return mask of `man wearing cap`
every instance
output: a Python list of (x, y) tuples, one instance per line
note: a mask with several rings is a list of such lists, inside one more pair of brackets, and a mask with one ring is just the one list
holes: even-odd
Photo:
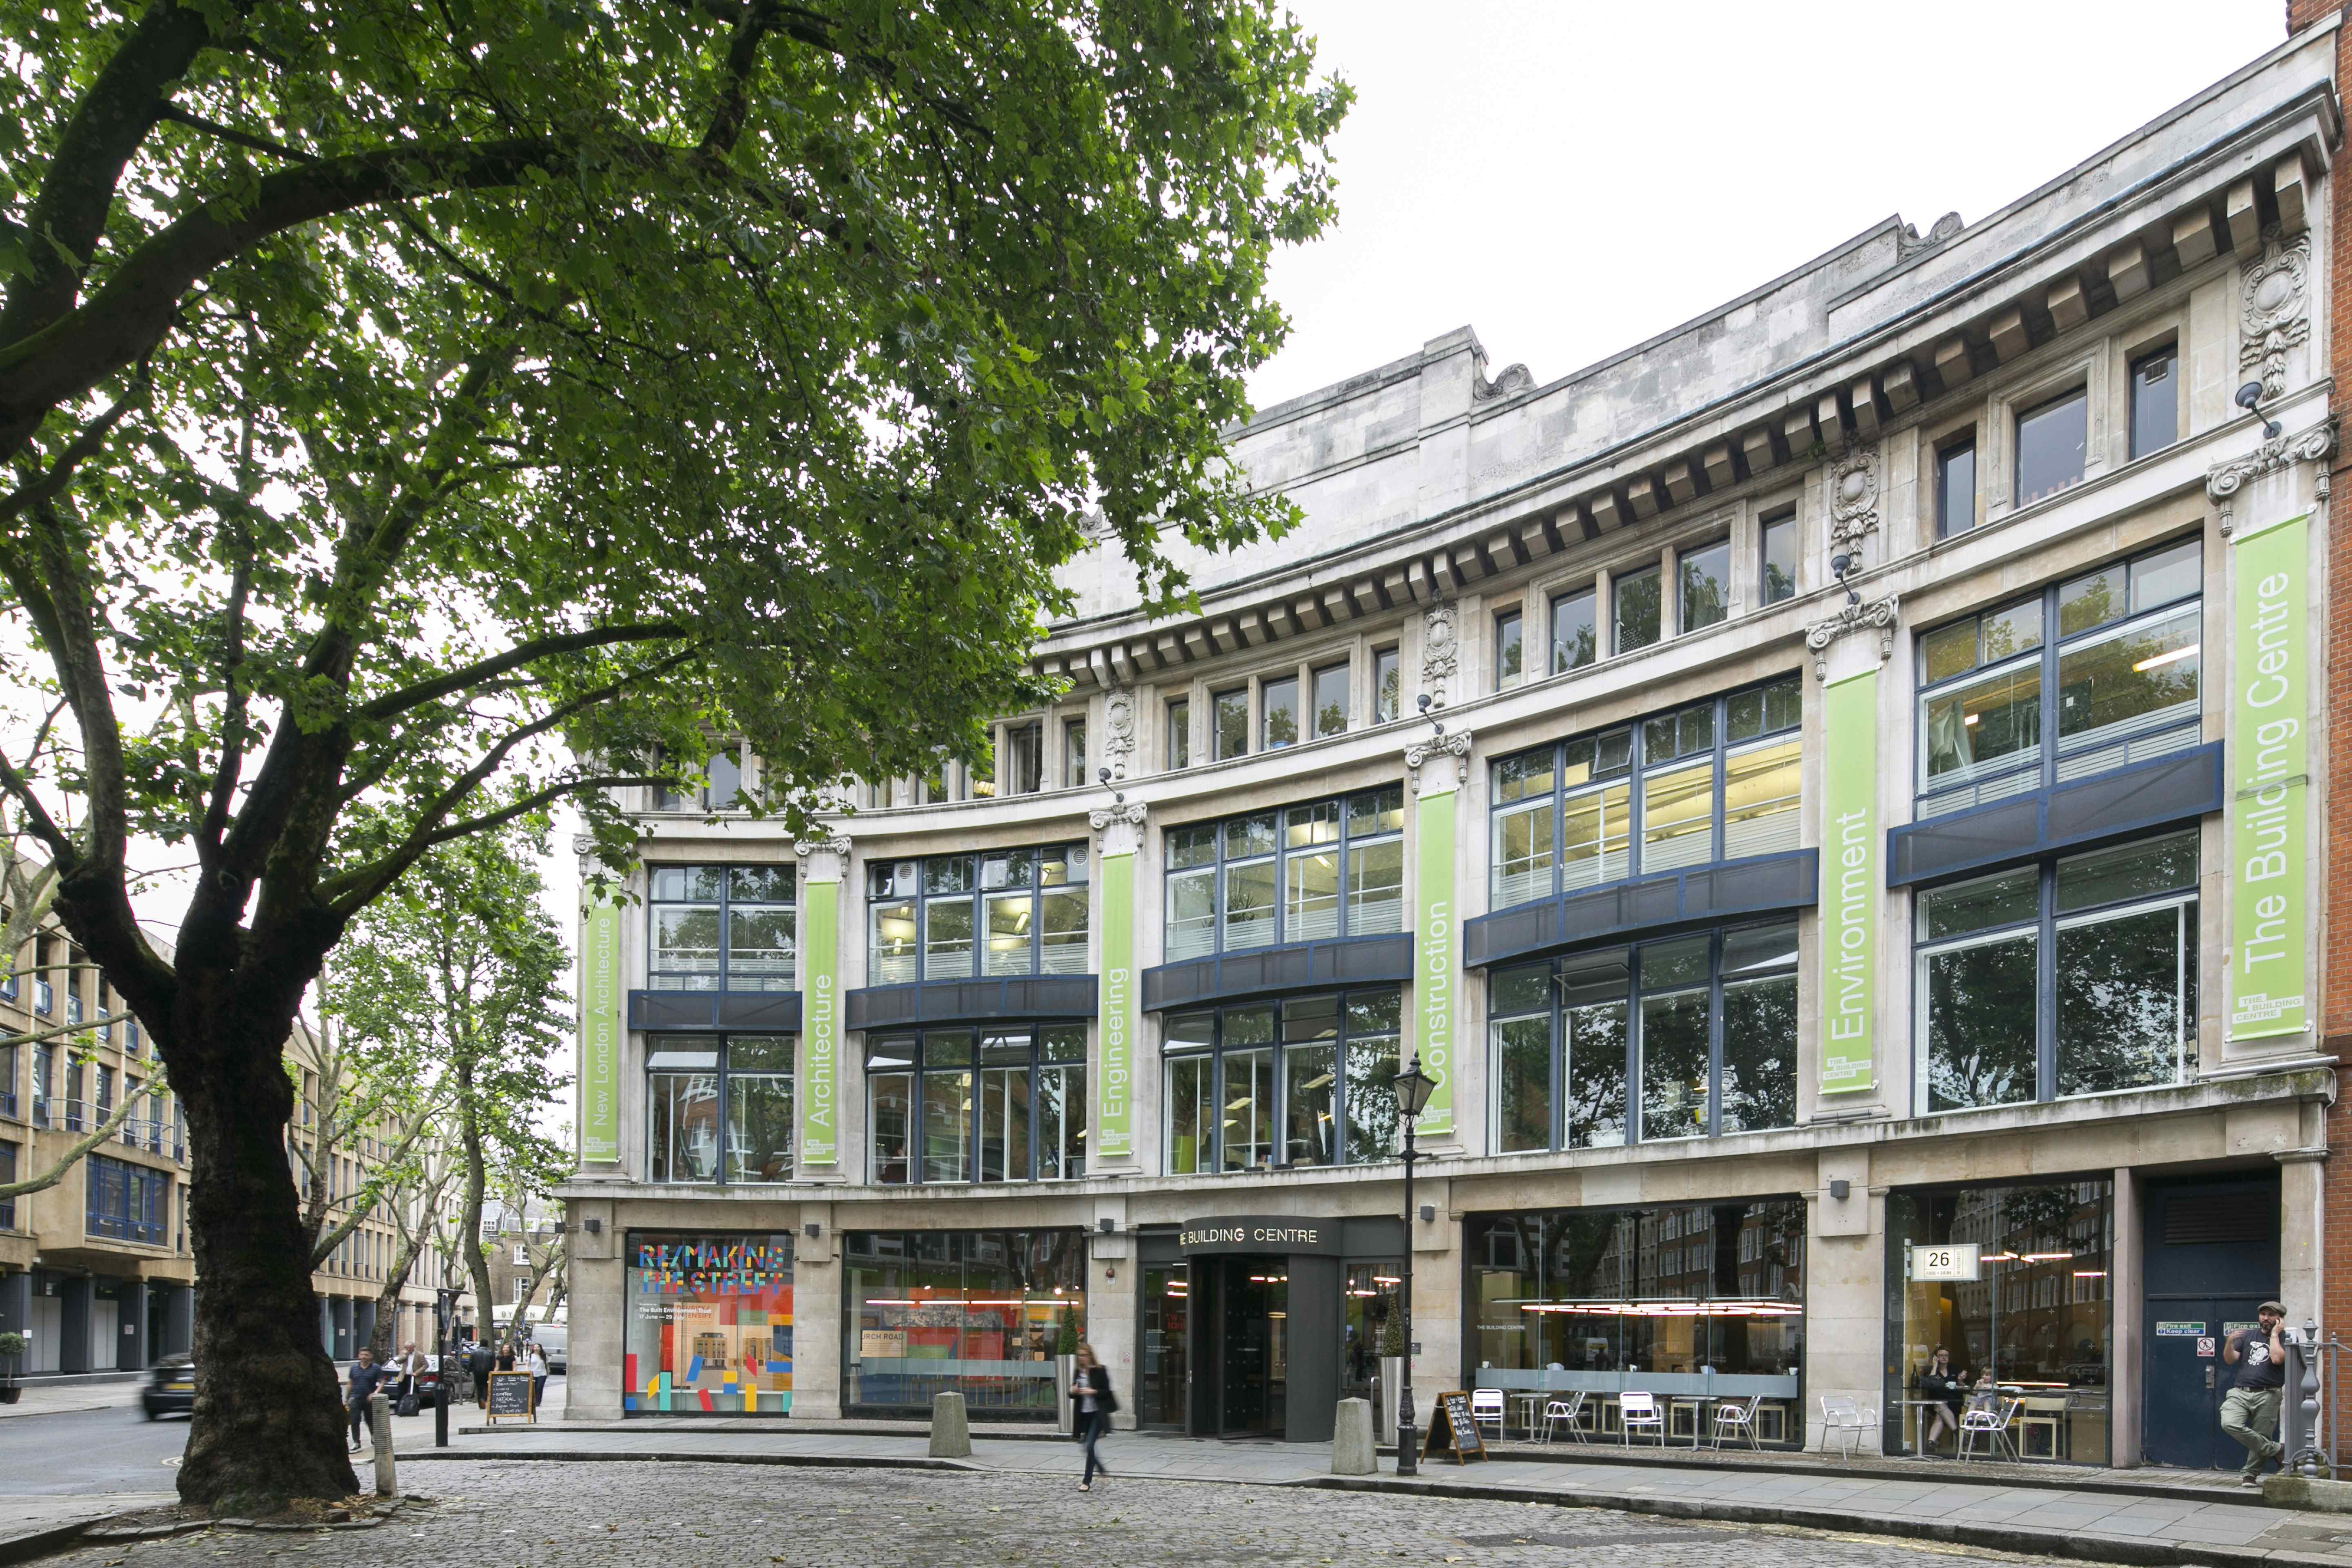
[(2284, 1307), (2276, 1301), (2265, 1301), (2257, 1310), (2258, 1327), (2241, 1330), (2230, 1336), (2221, 1352), (2224, 1362), (2236, 1368), (2234, 1378), (2224, 1397), (2220, 1416), (2222, 1432), (2248, 1449), (2248, 1458), (2242, 1468), (2241, 1486), (2257, 1488), (2263, 1465), (2280, 1456), (2283, 1447), (2275, 1440), (2284, 1375)]

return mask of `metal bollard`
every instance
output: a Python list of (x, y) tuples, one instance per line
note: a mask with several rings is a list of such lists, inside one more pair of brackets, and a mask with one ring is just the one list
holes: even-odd
[(367, 1414), (373, 1448), (376, 1496), (386, 1500), (399, 1497), (394, 1467), (393, 1426), (390, 1403), (384, 1394), (378, 1392), (370, 1396)]

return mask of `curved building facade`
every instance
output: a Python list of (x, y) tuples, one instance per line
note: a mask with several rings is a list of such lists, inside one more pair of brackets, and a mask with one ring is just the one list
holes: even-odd
[[(2202, 1349), (2271, 1293), (2309, 1312), (2320, 1278), (2323, 1123), (2336, 1081), (2314, 1032), (2326, 887), (2311, 872), (2330, 719), (2314, 695), (2326, 600), (2326, 167), (2339, 139), (2332, 26), (2312, 30), (2037, 191), (1972, 224), (1882, 225), (1700, 319), (1549, 384), (1488, 362), (1467, 329), (1260, 416), (1232, 437), (1235, 462), (1305, 514), (1286, 537), (1192, 562), (1202, 613), (1153, 620), (1117, 558), (1089, 555), (1068, 574), (1078, 607), (1034, 651), (1068, 696), (999, 724), (993, 764), (882, 783), (810, 841), (722, 808), (757, 761), (721, 761), (704, 796), (643, 800), (635, 901), (583, 911), (582, 1165), (568, 1187), (576, 1415), (918, 1415), (950, 1387), (983, 1419), (1050, 1419), (1065, 1331), (1092, 1341), (1145, 1426), (1328, 1438), (1337, 1398), (1378, 1391), (1408, 1256), (1418, 1409), (1444, 1388), (1502, 1388), (1512, 1415), (1580, 1392), (1578, 1420), (1613, 1437), (1622, 1393), (1658, 1394), (1683, 1442), (1738, 1401), (1767, 1446), (1818, 1439), (1825, 1401), (1883, 1408), (1887, 1449), (1918, 1446), (1916, 1378), (1937, 1349), (2013, 1393), (2022, 1451), (2058, 1461), (2212, 1463)], [(1437, 1079), (1406, 1212), (1394, 1076), (1415, 1054)]]

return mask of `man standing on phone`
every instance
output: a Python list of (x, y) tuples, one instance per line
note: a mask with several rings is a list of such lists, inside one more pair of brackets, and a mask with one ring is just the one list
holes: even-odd
[(2257, 1310), (2257, 1326), (2232, 1333), (2223, 1347), (2222, 1359), (2237, 1370), (2221, 1405), (2221, 1425), (2224, 1433), (2249, 1450), (2239, 1484), (2247, 1488), (2258, 1488), (2263, 1466), (2280, 1456), (2283, 1447), (2275, 1438), (2284, 1379), (2284, 1307), (2276, 1301), (2265, 1301)]

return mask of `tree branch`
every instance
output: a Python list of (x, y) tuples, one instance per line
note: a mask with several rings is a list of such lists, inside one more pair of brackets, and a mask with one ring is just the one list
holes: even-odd
[(141, 1087), (137, 1092), (126, 1095), (106, 1121), (69, 1148), (50, 1168), (39, 1175), (0, 1185), (0, 1200), (11, 1199), (44, 1191), (59, 1184), (73, 1166), (92, 1151), (117, 1134), (142, 1100), (157, 1096), (165, 1089), (164, 1079), (158, 1078)]
[(551, 636), (530, 641), (492, 658), (380, 697), (359, 710), (359, 717), (371, 721), (383, 721), (500, 675), (536, 659), (633, 641), (658, 641), (686, 636), (689, 629), (680, 622), (656, 622)]

